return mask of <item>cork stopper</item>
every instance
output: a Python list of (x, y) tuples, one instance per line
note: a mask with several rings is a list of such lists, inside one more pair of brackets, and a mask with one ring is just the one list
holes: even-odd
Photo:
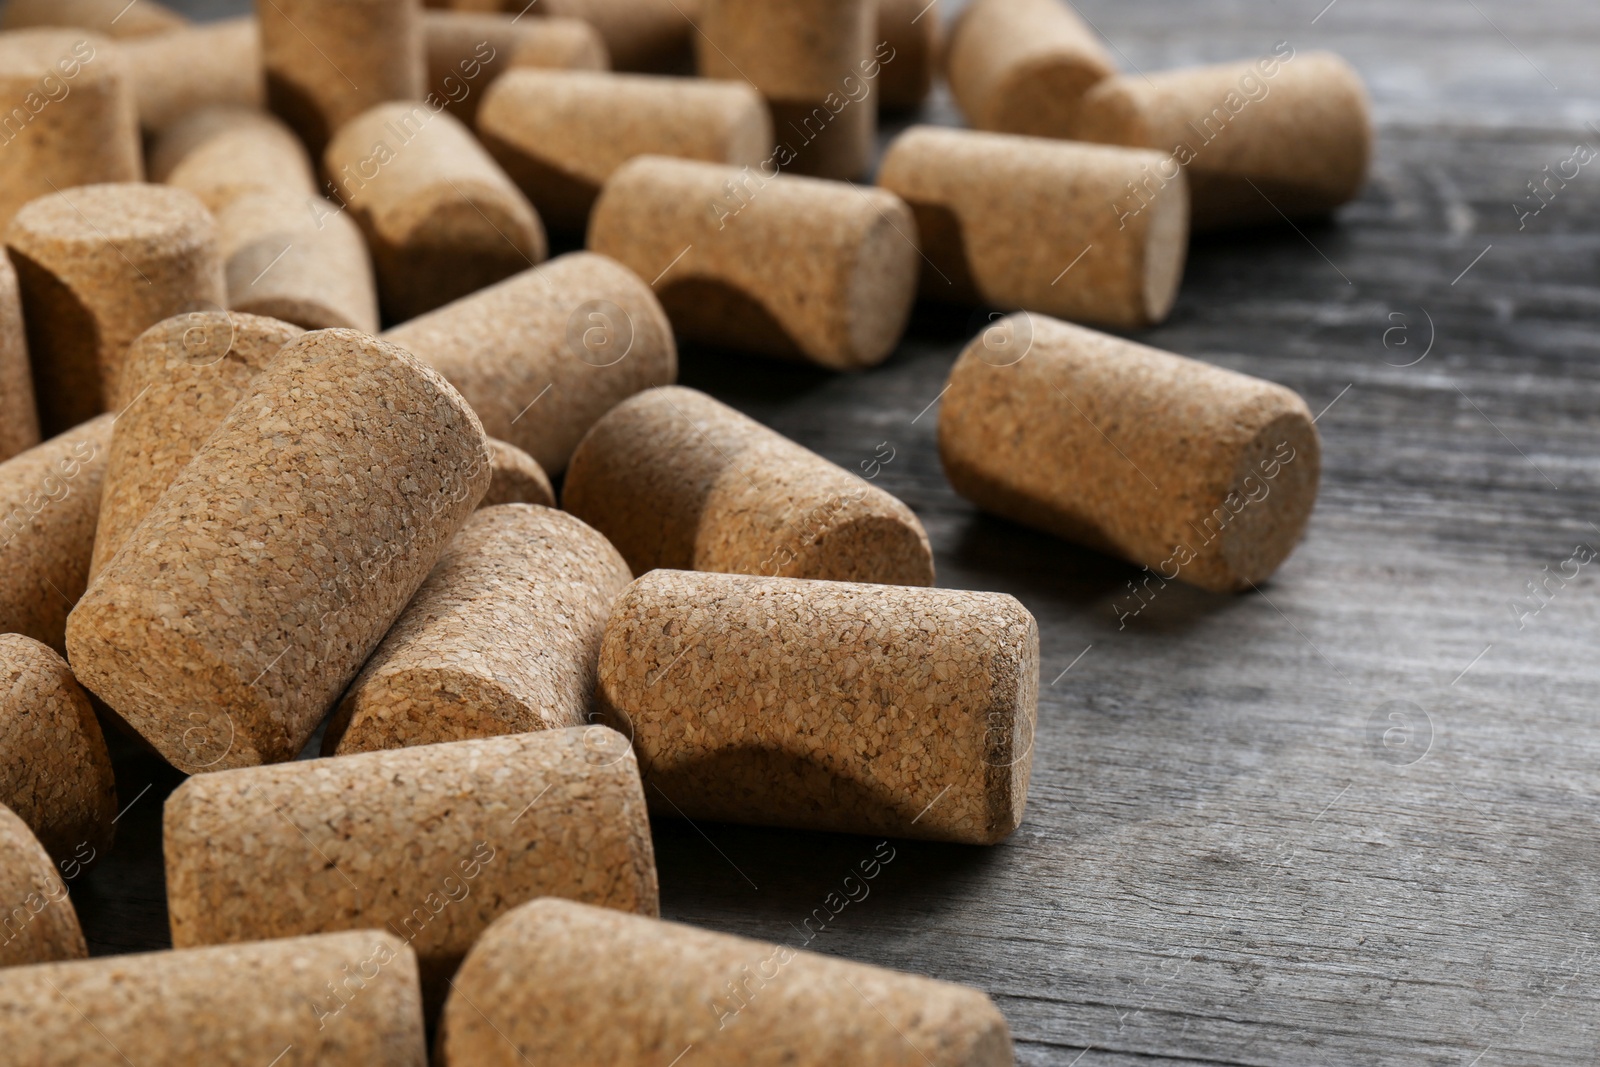
[[(558, 896), (619, 910), (657, 915), (657, 883), (648, 822), (636, 763), (624, 739), (598, 726), (374, 752), (197, 776), (186, 781), (167, 801), (163, 820), (169, 912), (175, 947), (254, 940), (345, 929), (380, 928), (407, 942), (419, 958), (425, 1004), (431, 1017), (462, 957), (491, 921), (516, 905), (541, 896)], [(294, 886), (292, 894), (266, 888)]]
[(921, 105), (931, 91), (941, 63), (944, 41), (942, 12), (937, 0), (878, 0), (878, 13), (874, 41), (889, 46), (883, 55), (874, 57), (882, 60), (876, 86), (879, 107), (898, 110), (913, 109)]
[(702, 0), (542, 0), (531, 13), (583, 21), (593, 26), (604, 42), (614, 68), (623, 71), (670, 72), (688, 64), (691, 54), (691, 39), (695, 34), (695, 20)]
[[(987, 995), (975, 989), (684, 925), (630, 916), (561, 900), (541, 899), (517, 908), (492, 925), (466, 958), (444, 1011), (437, 1048), (440, 1067), (567, 1067), (595, 1063), (639, 1067), (667, 1064), (687, 1048), (698, 1063), (716, 1065), (780, 1063), (788, 1067), (831, 1067), (843, 1063), (926, 1067), (1009, 1067), (1014, 1061), (1007, 1023)], [(885, 842), (877, 855), (893, 859), (893, 849)]]
[(1005, 308), (1027, 308), (1074, 320), (1132, 329), (1150, 326), (1167, 318), (1175, 299), (1187, 254), (1188, 196), (1182, 169), (1178, 167), (1160, 187), (1147, 192), (1143, 210), (1120, 211), (1110, 208), (1164, 161), (1159, 153), (918, 125), (896, 139), (883, 160), (878, 184), (905, 199), (915, 214), (924, 257), (921, 290), (925, 296)]
[(1282, 386), (1048, 318), (1023, 312), (992, 326), (971, 343), (953, 368), (940, 413), (938, 446), (951, 486), (979, 507), (1147, 567), (1145, 583), (1178, 580), (1216, 592), (1243, 590), (1268, 579), (1298, 543), (1316, 499), (1321, 447), (1309, 410), (1299, 396)]
[(556, 501), (553, 488), (547, 474), (534, 458), (515, 446), (494, 438), (488, 439), (492, 471), (490, 487), (479, 504), (480, 509), (505, 504), (523, 503), (555, 508)]
[(583, 434), (614, 405), (642, 390), (676, 380), (677, 354), (670, 326), (656, 297), (642, 279), (610, 258), (574, 252), (386, 332), (383, 336), (434, 367), (464, 395), (483, 421), (487, 433), (527, 451), (549, 474), (560, 475)]
[[(0, 984), (21, 965), (87, 957), (87, 946), (66, 887), (58, 875), (50, 857), (22, 819), (0, 803), (0, 914), (5, 915), (0, 927)], [(0, 1020), (12, 1010), (12, 999), (0, 990)], [(27, 1031), (7, 1025), (8, 1044)]]
[(7, 254), (0, 248), (0, 463), (39, 443), (40, 434), (22, 314), (21, 297), (16, 273)]
[(190, 772), (292, 759), (383, 637), (487, 487), (491, 475), (481, 425), (464, 400), (442, 378), (396, 347), (351, 330), (325, 330), (303, 335), (285, 346), (153, 507), (77, 606), (68, 622), (68, 655), (80, 679), (177, 767)]
[(255, 109), (265, 107), (259, 24), (252, 16), (184, 27), (169, 32), (129, 41), (120, 46), (132, 79), (140, 124), (148, 132), (159, 132), (186, 115), (203, 108), (222, 106)]
[(761, 96), (746, 84), (654, 76), (517, 69), (498, 80), (488, 92), (479, 118), (479, 131), (487, 148), (533, 201), (552, 228), (582, 232), (602, 184), (627, 160), (646, 153), (741, 166), (757, 166), (770, 157), (773, 134), (770, 117)]
[(122, 389), (123, 362), (130, 343), (148, 327), (179, 312), (207, 307), (220, 308), (226, 297), (213, 219), (196, 196), (178, 188), (132, 183), (83, 186), (39, 198), (19, 212), (5, 231), (5, 242), (19, 279), (41, 422), (46, 433), (59, 432), (105, 410), (118, 410), (134, 397)]
[(804, 359), (834, 370), (861, 369), (886, 360), (903, 332), (914, 300), (919, 264), (916, 225), (910, 207), (888, 191), (730, 167), (646, 155), (621, 166), (607, 182), (590, 220), (589, 249), (616, 258), (653, 283), (676, 331), (688, 339), (792, 359)]
[(227, 280), (229, 307), (241, 312), (276, 318), (307, 329), (346, 328), (374, 334), (379, 328), (378, 296), (370, 256), (360, 228), (337, 205), (322, 198), (295, 193), (254, 193), (238, 197), (218, 212), (216, 220)]
[(234, 107), (209, 107), (186, 114), (155, 139), (150, 156), (151, 179), (192, 192), (214, 214), (246, 193), (295, 193), (310, 197), (318, 192), (311, 159), (292, 131), (278, 119), (263, 112)]
[(71, 27), (90, 30), (108, 37), (126, 40), (181, 30), (189, 24), (184, 16), (156, 0), (143, 0), (131, 5), (125, 0), (9, 0), (0, 16), (0, 30), (10, 31), (33, 27)]
[(424, 16), (429, 92), (469, 128), (474, 127), (485, 93), (504, 73), (520, 67), (600, 71), (609, 70), (610, 60), (601, 36), (589, 23), (569, 18), (523, 18), (516, 14), (428, 12)]
[(1115, 62), (1098, 37), (1069, 4), (1056, 0), (976, 0), (957, 17), (946, 54), (946, 73), (953, 95), (972, 126), (983, 130), (1049, 137), (1067, 137), (1080, 101), (1092, 85), (1116, 73)]

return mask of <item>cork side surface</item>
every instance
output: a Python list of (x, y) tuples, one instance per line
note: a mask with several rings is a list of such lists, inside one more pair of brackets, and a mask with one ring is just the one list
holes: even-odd
[[(20, 817), (0, 803), (0, 907), (5, 917), (0, 929), (0, 981), (21, 965), (87, 957), (88, 949), (66, 887), (56, 871), (51, 858)], [(7, 1011), (7, 999), (0, 993), (0, 1013)], [(21, 1031), (7, 1029), (7, 1034), (20, 1035)]]

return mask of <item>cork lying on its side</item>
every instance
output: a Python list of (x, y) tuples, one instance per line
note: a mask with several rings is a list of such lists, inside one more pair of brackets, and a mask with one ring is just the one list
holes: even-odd
[(217, 213), (218, 236), (225, 263), (229, 307), (238, 311), (280, 319), (308, 329), (347, 328), (375, 334), (379, 328), (378, 298), (371, 260), (360, 227), (331, 201), (299, 194), (254, 193), (237, 197)]
[(32, 27), (79, 27), (119, 39), (131, 39), (153, 34), (163, 34), (182, 29), (189, 24), (184, 16), (155, 0), (143, 0), (135, 5), (123, 0), (9, 0), (0, 19), (0, 29), (9, 31)]
[(942, 13), (937, 0), (879, 0), (875, 41), (886, 43), (891, 51), (885, 53), (877, 83), (878, 103), (881, 108), (908, 109), (918, 107), (931, 91), (940, 63), (943, 44)]
[(289, 193), (312, 197), (318, 191), (311, 159), (295, 135), (281, 120), (263, 112), (235, 107), (209, 107), (188, 114), (163, 131), (154, 144), (150, 157), (150, 179), (183, 189), (196, 195), (213, 214), (220, 211), (235, 199), (248, 193)]
[(1067, 137), (1081, 99), (1091, 86), (1117, 72), (1114, 60), (1094, 32), (1069, 5), (1058, 0), (975, 0), (956, 20), (946, 52), (946, 73), (954, 98), (976, 129), (1049, 137)]
[(593, 427), (574, 454), (564, 487), (564, 507), (600, 531), (618, 548), (636, 574), (658, 567), (904, 585), (933, 585), (934, 567), (929, 541), (917, 517), (898, 499), (703, 393), (683, 387), (651, 389), (618, 405)]
[(437, 1047), (440, 1067), (584, 1067), (601, 1062), (616, 1067), (659, 1067), (687, 1047), (701, 1067), (740, 1067), (754, 1063), (804, 1067), (868, 1064), (885, 1067), (1011, 1067), (1014, 1052), (1005, 1019), (986, 995), (975, 989), (684, 925), (630, 916), (547, 898), (524, 905), (493, 924), (467, 957), (445, 1009)]
[(522, 67), (603, 71), (611, 65), (603, 40), (590, 24), (570, 18), (522, 18), (513, 14), (428, 12), (423, 16), (428, 68), (427, 83), (430, 93), (466, 125), (473, 127), (487, 91), (505, 72)]
[(384, 337), (431, 365), (459, 389), (483, 421), (487, 433), (525, 450), (551, 475), (561, 474), (580, 438), (609, 408), (639, 391), (676, 380), (677, 352), (668, 320), (647, 283), (609, 258), (574, 252), (386, 332)]
[(523, 503), (555, 508), (556, 501), (554, 491), (547, 474), (534, 458), (518, 447), (492, 437), (488, 439), (492, 469), (491, 485), (478, 505), (480, 509), (504, 504)]
[(146, 131), (158, 132), (191, 112), (209, 107), (222, 106), (259, 109), (264, 106), (259, 23), (251, 16), (198, 25), (128, 42), (120, 46), (132, 78), (140, 123)]
[(955, 490), (986, 510), (1145, 566), (1160, 584), (1176, 579), (1213, 591), (1237, 591), (1267, 580), (1298, 543), (1315, 502), (1320, 472), (1320, 442), (1308, 408), (1299, 396), (1282, 386), (1044, 317), (1023, 313), (998, 323), (970, 345), (953, 368), (940, 412), (939, 447), (946, 474)]
[(766, 167), (750, 170), (647, 155), (625, 164), (608, 180), (591, 216), (588, 247), (616, 258), (653, 283), (678, 334), (691, 339), (788, 358), (801, 358), (835, 370), (865, 368), (886, 359), (904, 331), (915, 295), (919, 263), (916, 226), (909, 206), (886, 190), (774, 174)]
[(68, 624), (68, 656), (79, 678), (176, 766), (188, 772), (292, 759), (421, 584), (451, 536), (472, 512), (491, 479), (481, 423), (449, 384), (404, 351), (353, 330), (325, 330), (303, 335), (285, 346), (154, 506), (74, 610)]
[(39, 443), (40, 434), (17, 277), (8, 255), (0, 247), (0, 463)]
[(918, 126), (898, 137), (884, 157), (878, 184), (905, 199), (915, 214), (924, 256), (921, 287), (923, 296), (1005, 308), (1026, 308), (1070, 319), (1140, 329), (1164, 320), (1174, 305), (1188, 244), (1188, 194), (1181, 173), (1152, 194), (1141, 211), (1118, 210), (1114, 205), (1162, 159), (1159, 153), (1025, 137)]
[[(542, 0), (532, 13), (553, 17), (581, 20), (593, 26), (603, 39), (614, 68), (625, 71), (665, 72), (688, 64), (691, 54), (691, 37), (695, 34), (694, 22), (702, 0)], [(522, 10), (524, 5), (507, 1), (501, 4), (503, 9)]]
[[(0, 983), (20, 965), (81, 958), (88, 956), (87, 946), (66, 887), (52, 863), (52, 859), (21, 818), (0, 803), (0, 915), (5, 916), (0, 931)], [(15, 1053), (15, 1041), (26, 1031), (5, 1025), (11, 999), (0, 984), (0, 1032), (8, 1035), (9, 1050)]]
[(17, 1061), (41, 1067), (124, 1067), (162, 1064), (265, 1065), (277, 1054), (276, 1067), (427, 1067), (427, 1054), (415, 955), (402, 941), (375, 929), (216, 947), (126, 955), (0, 971), (0, 1026)]

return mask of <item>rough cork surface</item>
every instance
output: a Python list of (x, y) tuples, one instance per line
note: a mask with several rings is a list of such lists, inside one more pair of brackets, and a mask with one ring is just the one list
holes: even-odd
[(319, 197), (293, 193), (253, 193), (240, 196), (219, 211), (216, 217), (228, 288), (228, 306), (238, 311), (280, 319), (308, 329), (347, 328), (375, 334), (379, 329), (378, 293), (371, 258), (359, 226), (335, 204)]
[(248, 193), (292, 193), (310, 197), (318, 192), (311, 158), (290, 128), (268, 113), (235, 107), (210, 107), (185, 115), (154, 140), (150, 158), (150, 179), (193, 192), (213, 214), (220, 211), (235, 199)]
[(633, 577), (618, 551), (591, 527), (563, 512), (522, 503), (480, 509), (463, 527), (343, 699), (324, 739), (323, 754), (334, 755), (585, 725), (588, 720), (601, 638), (615, 600)]
[(489, 87), (505, 73), (518, 67), (603, 71), (610, 69), (609, 55), (597, 30), (586, 22), (568, 18), (524, 18), (515, 14), (430, 12), (424, 14), (428, 90), (468, 127), (473, 127)]
[(220, 1067), (426, 1067), (427, 1057), (415, 955), (404, 943), (375, 929), (256, 943), (129, 955), (0, 971), (0, 1026), (19, 1062), (42, 1067), (117, 1067), (190, 1064)]
[(1196, 228), (1211, 229), (1279, 220), (1281, 214), (1293, 216), (1323, 214), (1356, 197), (1364, 184), (1374, 149), (1370, 105), (1360, 76), (1343, 58), (1328, 52), (1290, 53), (1249, 61), (1110, 79), (1087, 94), (1077, 119), (1066, 133), (1076, 139), (1153, 148), (1170, 155), (1188, 171)]
[(587, 247), (624, 263), (653, 284), (678, 334), (699, 341), (791, 359), (804, 359), (836, 370), (861, 369), (886, 360), (904, 331), (915, 295), (919, 266), (916, 224), (910, 208), (892, 192), (773, 173), (770, 167), (742, 169), (648, 155), (624, 164), (607, 182), (591, 217)]
[(489, 462), (481, 425), (461, 397), (437, 374), (394, 346), (351, 330), (309, 332), (285, 346), (161, 498), (76, 608), (68, 624), (69, 657), (79, 678), (178, 768), (191, 772), (292, 759), (380, 641), (489, 485)]
[(1181, 169), (1142, 202), (1119, 208), (1131, 184), (1138, 184), (1164, 160), (1160, 153), (1008, 135), (918, 126), (896, 139), (884, 157), (877, 183), (903, 198), (915, 213), (923, 254), (921, 295), (1007, 309), (1023, 308), (1069, 319), (1129, 329), (1144, 328), (1164, 320), (1172, 308), (1182, 276), (1188, 241), (1188, 192)]
[[(703, 0), (543, 0), (530, 13), (584, 21), (595, 27), (604, 42), (614, 68), (623, 71), (669, 71), (687, 63), (691, 52), (691, 38), (695, 35), (694, 22)], [(525, 8), (524, 3), (505, 0), (500, 7), (519, 12)]]
[(771, 155), (773, 132), (767, 108), (760, 95), (746, 84), (644, 75), (520, 70), (508, 73), (489, 90), (479, 117), (478, 131), (488, 149), (536, 205), (551, 228), (581, 232), (602, 185), (618, 167), (635, 156), (652, 154), (740, 166), (758, 166)]
[(57, 433), (106, 410), (118, 411), (134, 396), (122, 388), (122, 370), (128, 346), (148, 327), (182, 311), (221, 307), (226, 297), (221, 260), (212, 216), (192, 193), (162, 185), (125, 183), (66, 189), (31, 202), (11, 220), (4, 239), (19, 278), (35, 386), (44, 432)]
[(599, 1062), (618, 1067), (665, 1067), (676, 1056), (703, 1067), (744, 1067), (751, 1064), (820, 1067), (857, 1063), (877, 1067), (1009, 1067), (1014, 1061), (1007, 1023), (990, 999), (979, 990), (679, 924), (655, 921), (547, 898), (524, 905), (495, 923), (467, 956), (444, 1014), (436, 1052), (440, 1067), (586, 1067)]
[(940, 412), (939, 447), (946, 475), (956, 491), (986, 510), (1142, 565), (1167, 581), (1176, 579), (1213, 591), (1237, 591), (1267, 580), (1298, 543), (1315, 502), (1320, 472), (1320, 442), (1308, 408), (1299, 396), (1282, 386), (1045, 317), (1020, 313), (992, 326), (971, 343), (953, 368)]
[(1096, 34), (1071, 7), (1060, 0), (976, 0), (957, 17), (946, 52), (946, 76), (954, 97), (971, 124), (978, 129), (1036, 136), (1067, 137), (1083, 95), (1096, 83), (1116, 73), (1116, 63)]
[(919, 106), (931, 91), (941, 65), (944, 42), (942, 10), (936, 0), (879, 0), (874, 42), (888, 43), (893, 55), (883, 63), (877, 82), (878, 103), (881, 108), (913, 109)]
[(130, 5), (127, 0), (9, 0), (0, 16), (0, 29), (8, 31), (32, 27), (79, 27), (119, 39), (133, 39), (154, 34), (163, 34), (182, 29), (188, 25), (188, 19), (156, 0), (144, 0)]
[(482, 420), (487, 433), (527, 451), (549, 474), (560, 475), (582, 436), (607, 410), (638, 391), (676, 381), (677, 353), (671, 327), (657, 299), (644, 280), (611, 259), (587, 253), (574, 252), (386, 332), (383, 336), (431, 365), (460, 390)]
[(0, 803), (0, 941), (0, 1033), (7, 1034), (8, 1052), (15, 1053), (15, 1042), (30, 1032), (31, 1028), (5, 1025), (13, 999), (3, 985), (7, 977), (20, 973), (15, 969), (26, 964), (86, 958), (87, 946), (66, 887), (52, 863), (51, 858), (20, 817)]
[(1038, 691), (1038, 626), (1015, 598), (995, 593), (659, 570), (639, 578), (619, 600), (607, 625), (600, 654), (597, 717), (631, 739), (657, 815), (989, 845), (1007, 837), (1021, 821), (1028, 788)]
[(534, 458), (520, 448), (492, 437), (488, 440), (492, 469), (492, 479), (488, 490), (479, 504), (479, 509), (504, 504), (523, 503), (549, 507), (556, 507), (556, 498), (548, 475)]
[(649, 390), (618, 405), (594, 426), (575, 452), (564, 486), (564, 507), (606, 535), (638, 575), (657, 567), (904, 585), (933, 585), (934, 565), (928, 538), (916, 516), (897, 498), (701, 392), (671, 386)]
[(16, 273), (7, 254), (0, 247), (0, 463), (39, 443), (40, 433), (27, 348), (20, 293)]
[(258, 109), (265, 105), (259, 24), (252, 16), (191, 26), (125, 43), (120, 47), (131, 76), (141, 126), (148, 132), (158, 132), (195, 110), (219, 106)]
[(430, 1016), (442, 1000), (446, 981), (487, 925), (513, 906), (541, 896), (559, 896), (621, 910), (657, 915), (657, 884), (648, 820), (636, 763), (623, 738), (596, 726), (425, 746), (196, 776), (183, 784), (166, 802), (163, 824), (169, 909), (174, 946), (232, 942), (354, 928), (379, 927), (407, 942), (417, 952)]

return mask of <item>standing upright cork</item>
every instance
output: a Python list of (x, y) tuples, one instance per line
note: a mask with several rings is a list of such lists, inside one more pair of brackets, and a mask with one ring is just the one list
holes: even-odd
[(942, 14), (937, 0), (879, 0), (875, 40), (888, 45), (892, 59), (885, 55), (877, 82), (879, 108), (910, 109), (919, 106), (931, 91), (939, 68), (943, 43)]
[(1036, 136), (1067, 137), (1080, 101), (1091, 86), (1115, 73), (1115, 62), (1089, 26), (1062, 0), (976, 0), (958, 16), (946, 53), (946, 74), (954, 97), (972, 125), (978, 129)]
[(258, 109), (264, 105), (259, 24), (254, 18), (244, 17), (193, 26), (124, 43), (121, 48), (133, 82), (140, 124), (148, 132), (158, 132), (195, 110), (221, 106)]
[[(51, 858), (20, 817), (0, 803), (0, 977), (17, 973), (13, 968), (28, 964), (87, 957), (87, 946), (66, 887), (52, 863)], [(5, 1025), (11, 999), (0, 992), (0, 1033), (7, 1034), (8, 1044), (24, 1031)]]
[(569, 18), (523, 18), (512, 14), (427, 12), (423, 15), (428, 68), (427, 84), (432, 95), (443, 100), (445, 107), (469, 127), (473, 127), (487, 91), (505, 72), (521, 67), (602, 71), (610, 69), (609, 57), (600, 35), (589, 23)]
[(0, 247), (0, 461), (6, 460), (39, 442), (40, 434), (17, 277), (8, 255)]
[(0, 19), (0, 29), (13, 30), (37, 26), (85, 28), (117, 39), (134, 39), (145, 36), (171, 33), (188, 26), (188, 19), (156, 0), (144, 0), (131, 4), (124, 0), (9, 0)]
[(399, 614), (490, 482), (487, 448), (479, 420), (449, 384), (400, 349), (352, 330), (326, 330), (305, 335), (286, 345), (162, 496), (74, 610), (68, 624), (68, 655), (79, 678), (176, 766), (190, 772), (292, 759)]

